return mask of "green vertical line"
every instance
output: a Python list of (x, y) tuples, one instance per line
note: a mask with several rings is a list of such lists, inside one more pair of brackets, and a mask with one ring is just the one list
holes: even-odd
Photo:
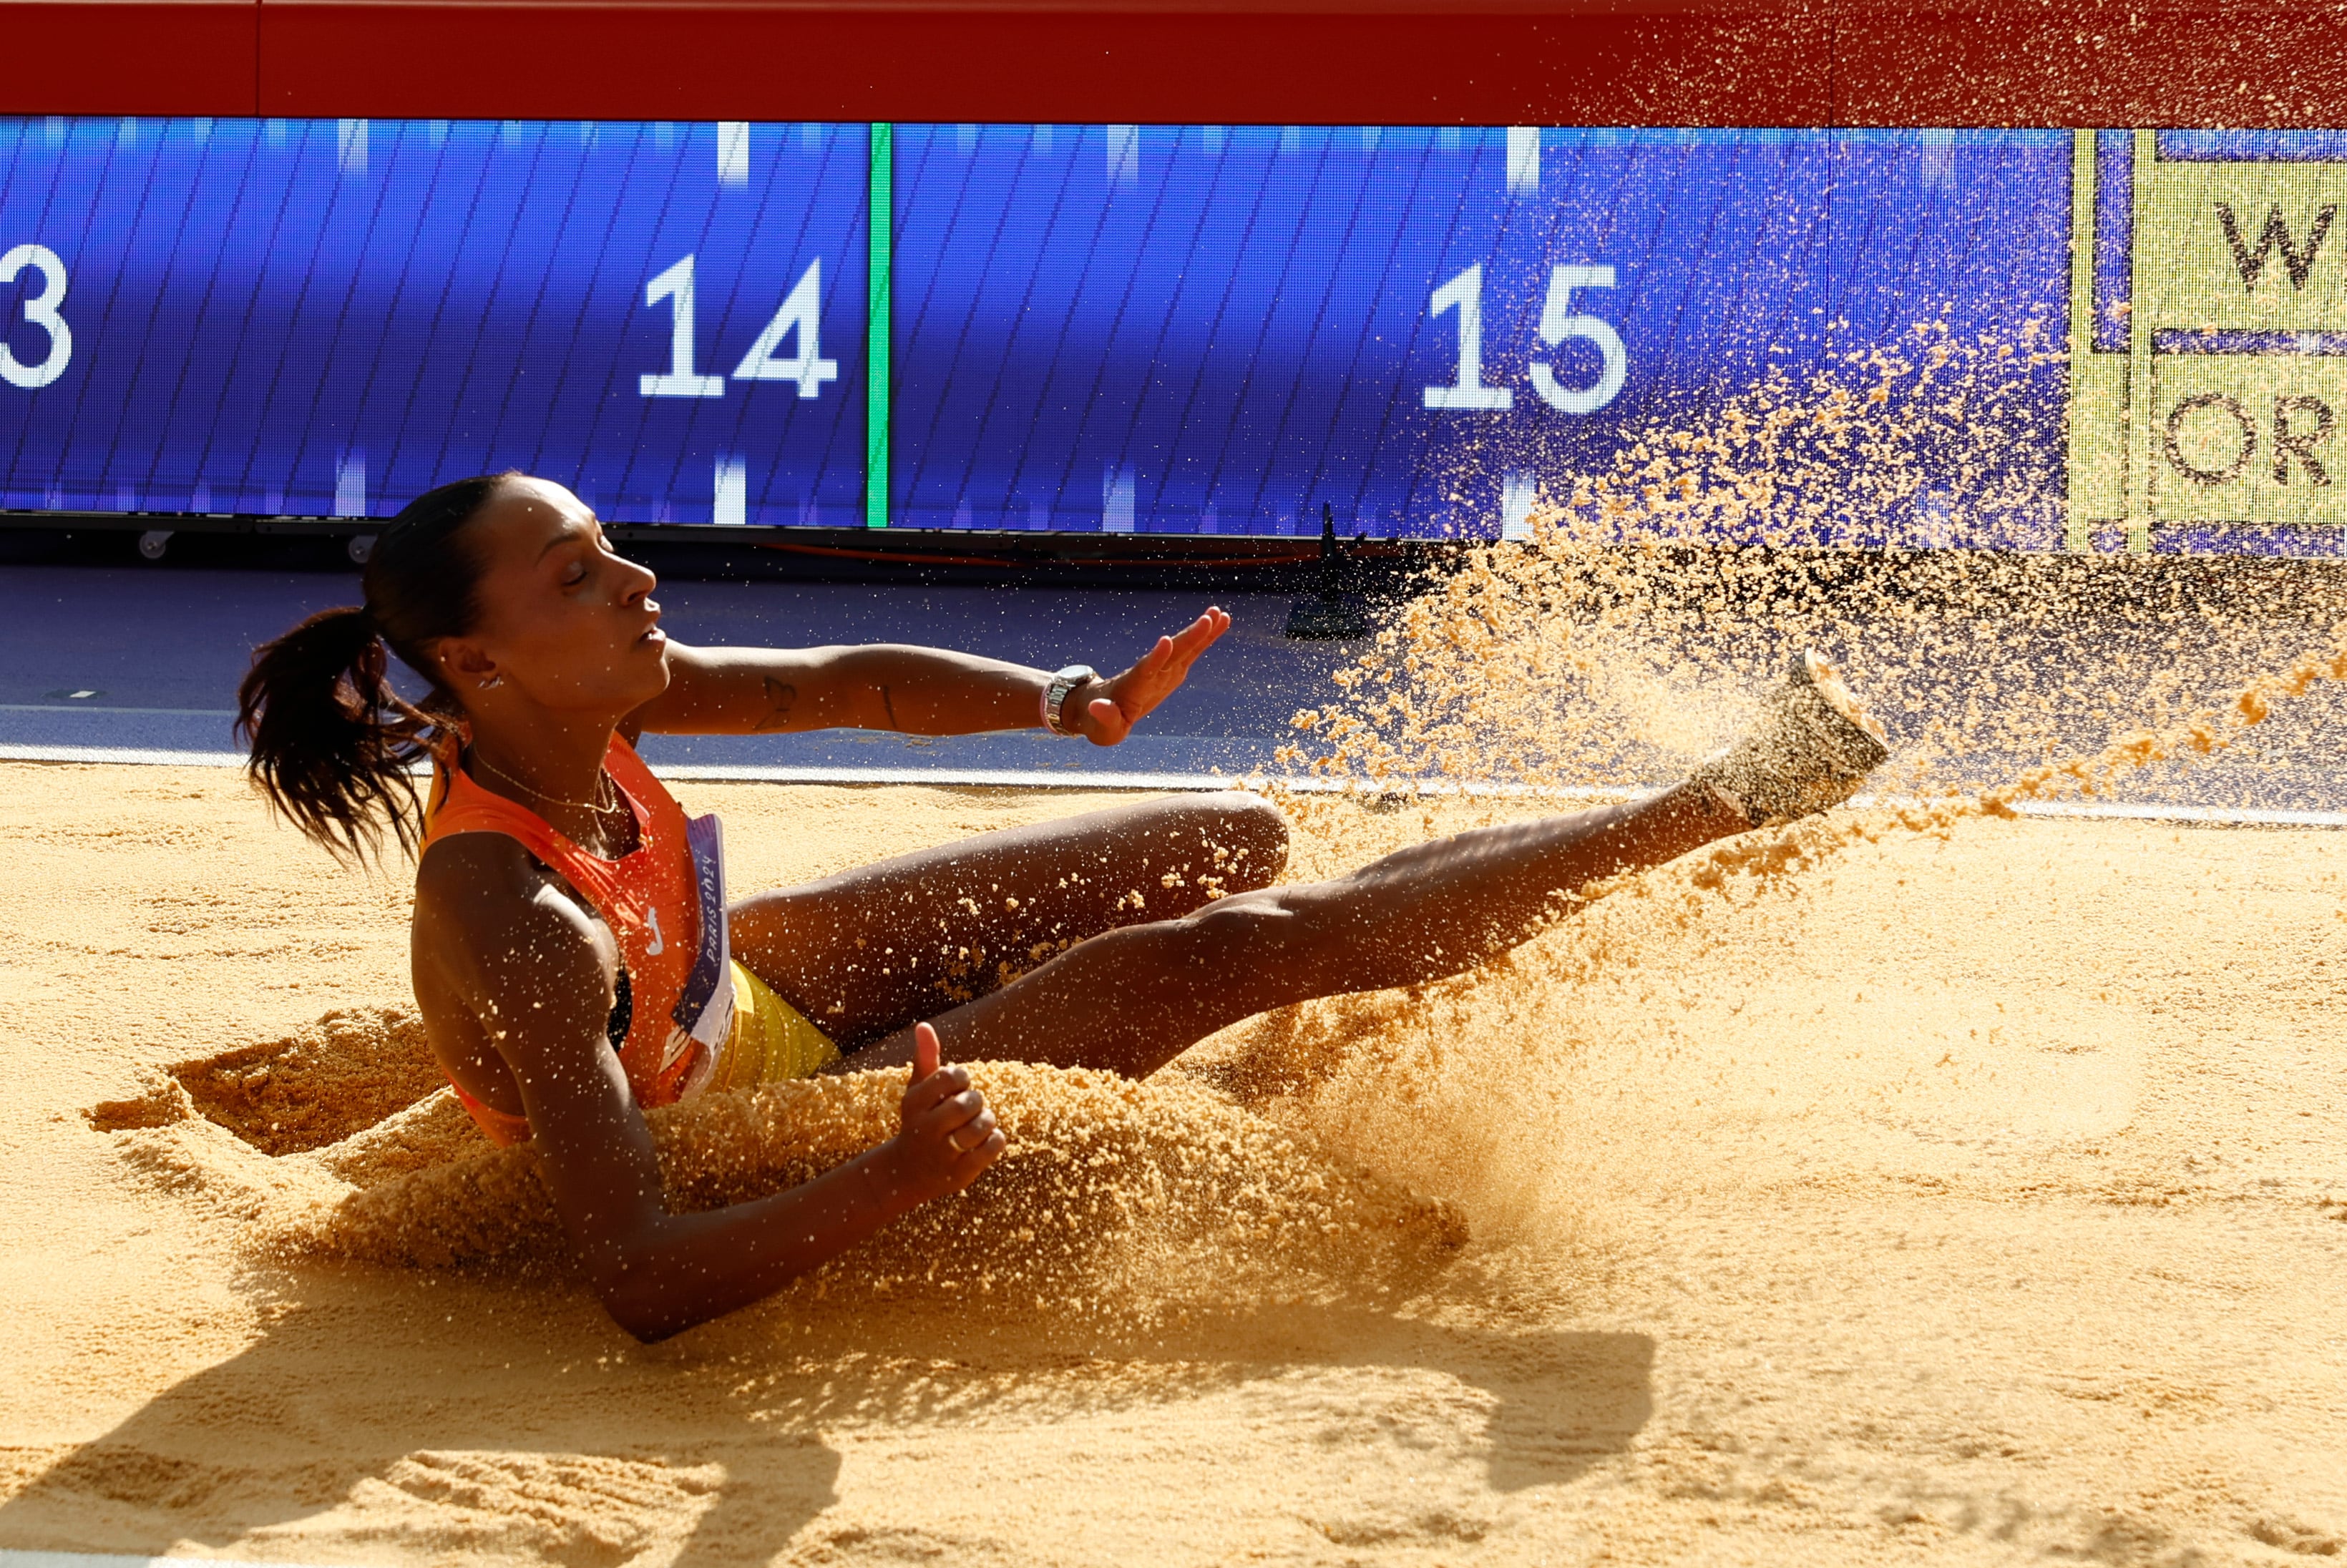
[(866, 518), (867, 528), (887, 527), (891, 473), (890, 443), (893, 318), (893, 124), (882, 122), (869, 125), (868, 286), (866, 340)]
[(2092, 433), (2085, 427), (2089, 415), (2084, 390), (2094, 346), (2094, 304), (2096, 197), (2096, 131), (2086, 129), (2074, 132), (2072, 164), (2071, 258), (2068, 383), (2067, 484), (2065, 547), (2071, 552), (2085, 552), (2090, 545), (2086, 473), (2093, 450)]

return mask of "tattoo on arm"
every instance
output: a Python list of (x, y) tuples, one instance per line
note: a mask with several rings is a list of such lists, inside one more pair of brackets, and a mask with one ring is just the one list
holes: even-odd
[(753, 727), (754, 733), (784, 728), (797, 696), (794, 686), (778, 680), (770, 676), (762, 677), (768, 708), (768, 714)]

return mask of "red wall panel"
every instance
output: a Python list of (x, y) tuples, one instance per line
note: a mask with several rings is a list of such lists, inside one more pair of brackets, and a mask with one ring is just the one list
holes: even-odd
[(36, 4), (0, 3), (0, 36), (6, 44), (0, 59), (0, 112), (20, 114), (250, 115), (257, 97), (257, 3), (217, 4), (200, 0), (50, 0)]
[(2221, 0), (2187, 5), (2168, 0), (2013, 0), (1960, 5), (1882, 0), (1839, 0), (1835, 50), (1835, 124), (1883, 126), (2045, 126), (2076, 127), (2251, 127), (2336, 128), (2347, 123), (2337, 87), (2347, 78), (2347, 7), (2334, 3), (2271, 4)]
[(1190, 10), (1016, 6), (494, 4), (458, 6), (263, 0), (261, 26), (261, 112), (456, 117), (632, 117), (969, 121), (1375, 123), (1659, 123), (1701, 125), (1817, 123), (1827, 114), (1824, 22), (1798, 9), (1704, 6), (1629, 12), (1572, 7)]
[(2324, 126), (2342, 124), (2334, 87), (2347, 77), (2347, 3), (2143, 0), (0, 0), (0, 35), (9, 41), (0, 113), (1301, 123), (1993, 126)]

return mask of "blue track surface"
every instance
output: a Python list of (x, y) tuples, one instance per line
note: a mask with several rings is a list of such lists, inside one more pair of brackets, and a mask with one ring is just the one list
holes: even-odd
[[(313, 611), (354, 599), (353, 575), (150, 567), (5, 566), (0, 578), (0, 759), (235, 764), (242, 759), (231, 731), (235, 692), (253, 647)], [(1235, 626), (1133, 739), (1110, 749), (1030, 731), (934, 739), (850, 731), (764, 737), (646, 737), (646, 758), (670, 775), (778, 779), (1165, 789), (1211, 787), (1233, 779), (1289, 773), (1276, 759), (1298, 709), (1329, 702), (1332, 672), (1348, 657), (1341, 645), (1290, 642), (1282, 633), (1292, 600), (1286, 596), (1221, 595)], [(1050, 667), (1071, 661), (1114, 668), (1194, 616), (1210, 596), (1193, 593), (822, 584), (664, 583), (665, 625), (685, 643), (784, 647), (890, 640), (939, 645)], [(2324, 685), (2293, 706), (2291, 719), (2215, 758), (2162, 764), (2128, 777), (2123, 799), (2044, 805), (2042, 814), (2144, 816), (2187, 821), (2347, 826), (2347, 778), (2329, 747), (2306, 743), (2347, 723), (2347, 692)], [(1878, 683), (1869, 693), (1901, 739), (1966, 677), (1951, 666), (1925, 690)], [(1996, 648), (2053, 683), (2078, 649), (2057, 627), (2026, 637)], [(1983, 751), (1955, 759), (1946, 782), (1983, 787), (2010, 780), (2042, 758)], [(2107, 739), (2113, 715), (2076, 713), (2059, 750), (2089, 756)], [(2022, 688), (2002, 676), (1983, 688), (2012, 697)], [(2192, 702), (2227, 698), (2213, 687)]]
[[(167, 753), (149, 759), (234, 761), (233, 696), (253, 646), (313, 611), (355, 599), (355, 579), (314, 574), (34, 566), (0, 569), (0, 756)], [(1267, 769), (1296, 710), (1325, 700), (1340, 652), (1334, 645), (1289, 643), (1283, 636), (1287, 596), (1224, 596), (1235, 626), (1142, 732), (1119, 748), (1102, 748), (1031, 731), (935, 739), (848, 732), (743, 738), (648, 737), (643, 750), (656, 765), (745, 770), (810, 769), (827, 774), (1015, 775), (1134, 785)], [(1116, 668), (1211, 602), (1205, 594), (833, 585), (671, 583), (659, 589), (668, 629), (684, 643), (788, 646), (893, 640), (943, 646), (1051, 667), (1072, 661)]]

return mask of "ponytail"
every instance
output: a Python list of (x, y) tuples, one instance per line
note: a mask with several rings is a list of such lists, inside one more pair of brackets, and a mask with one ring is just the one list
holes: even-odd
[(339, 858), (356, 860), (380, 852), (383, 830), (387, 825), (404, 851), (413, 852), (419, 832), (418, 808), (409, 769), (425, 752), (421, 738), (431, 720), (396, 696), (388, 678), (388, 655), (370, 612), (361, 606), (322, 610), (259, 649), (239, 691), (238, 733), (250, 743), (249, 775), (285, 818)]
[[(250, 746), (247, 774), (282, 816), (338, 858), (354, 860), (379, 854), (386, 828), (404, 852), (415, 853), (423, 833), (413, 766), (429, 754), (427, 737), (456, 718), (462, 707), (440, 678), (431, 651), (440, 640), (473, 630), (480, 564), (457, 535), (509, 473), (466, 479), (436, 487), (405, 507), (380, 534), (364, 571), (365, 605), (321, 611), (258, 649), (239, 692), (237, 732)], [(433, 692), (418, 706), (401, 698), (389, 679), (392, 653), (431, 683)]]

